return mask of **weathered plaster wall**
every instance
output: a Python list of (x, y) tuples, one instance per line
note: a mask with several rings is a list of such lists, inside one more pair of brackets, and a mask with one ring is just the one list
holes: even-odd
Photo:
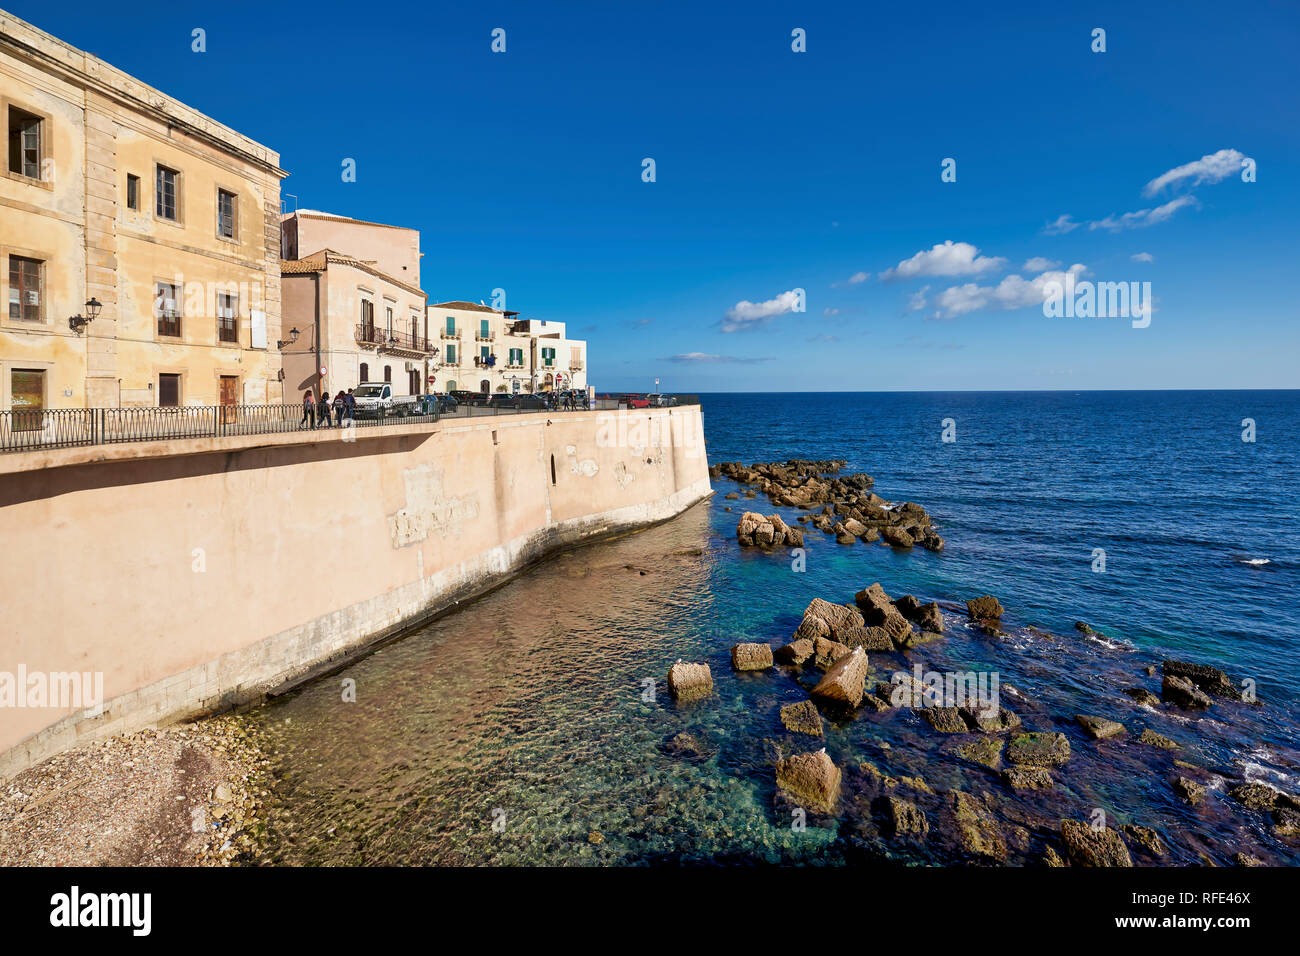
[(83, 739), (123, 732), (244, 702), (488, 586), (551, 549), (669, 518), (710, 493), (699, 408), (497, 416), (433, 424), (356, 429), (356, 442), (342, 441), (340, 431), (72, 449), (0, 458), (0, 574), (21, 587), (6, 587), (0, 629), (0, 672), (103, 672), (106, 706), (103, 715), (87, 719), (79, 709), (0, 708), (0, 775), (7, 775)]

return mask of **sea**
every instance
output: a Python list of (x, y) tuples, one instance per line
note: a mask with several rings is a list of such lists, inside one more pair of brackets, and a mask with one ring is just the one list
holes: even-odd
[[(264, 860), (302, 864), (573, 865), (1040, 865), (1060, 844), (1062, 819), (1147, 827), (1159, 834), (1159, 854), (1133, 845), (1134, 861), (1144, 865), (1232, 864), (1247, 856), (1274, 865), (1300, 864), (1300, 845), (1265, 811), (1244, 806), (1228, 792), (1245, 780), (1300, 793), (1300, 391), (1053, 391), (701, 394), (709, 462), (843, 459), (887, 500), (922, 504), (946, 543), (941, 552), (837, 541), (810, 528), (802, 554), (739, 548), (734, 529), (743, 511), (778, 512), (791, 524), (804, 512), (745, 497), (747, 487), (716, 478), (712, 498), (654, 528), (557, 555), (481, 599), (243, 717), (273, 757), (273, 812)], [(1006, 706), (1031, 730), (1065, 733), (1072, 751), (1049, 791), (1012, 791), (998, 771), (962, 755), (959, 736), (936, 733), (909, 708), (826, 719), (823, 738), (786, 733), (778, 709), (806, 698), (821, 674), (813, 667), (736, 674), (728, 652), (737, 642), (787, 643), (812, 598), (844, 603), (876, 581), (891, 595), (939, 602), (947, 622), (944, 637), (902, 653), (868, 655), (875, 681), (897, 673), (997, 673)], [(1160, 663), (1168, 657), (1220, 667), (1255, 703), (1216, 702), (1205, 712), (1143, 706), (1122, 691), (1138, 687), (1160, 694)], [(842, 797), (833, 814), (804, 813), (776, 787), (774, 760), (823, 747), (843, 772)], [(676, 703), (666, 689), (665, 672), (676, 659), (710, 663), (715, 692), (703, 701)], [(975, 852), (950, 807), (955, 789), (977, 795), (996, 835), (992, 852)], [(904, 794), (931, 820), (928, 836), (899, 838), (880, 815), (884, 793)], [(967, 621), (965, 600), (993, 593), (1006, 609), (1003, 636), (988, 636)], [(1079, 713), (1120, 721), (1126, 733), (1096, 742), (1077, 723)], [(1192, 806), (1171, 783), (1181, 776), (1206, 786), (1206, 797)], [(1137, 742), (1147, 728), (1180, 744), (1168, 751)], [(347, 680), (355, 681), (355, 703), (343, 700)]]

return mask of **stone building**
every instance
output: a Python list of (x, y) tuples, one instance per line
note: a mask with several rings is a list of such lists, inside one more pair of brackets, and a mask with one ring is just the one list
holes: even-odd
[(8, 147), (0, 183), (0, 276), (6, 308), (0, 318), (0, 409), (280, 402), (280, 358), (273, 345), (280, 336), (280, 155), (88, 54), (0, 10), (0, 112)]
[(438, 392), (463, 391), (486, 393), (509, 392), (537, 392), (587, 387), (586, 341), (567, 338), (564, 322), (518, 318), (520, 313), (500, 310), (481, 304), (458, 300), (429, 305), (428, 312), (430, 333), (439, 336), (441, 348), (433, 390)]

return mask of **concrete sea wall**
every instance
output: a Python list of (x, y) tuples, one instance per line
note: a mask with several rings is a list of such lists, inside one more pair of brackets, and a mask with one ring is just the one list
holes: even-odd
[[(499, 582), (547, 552), (670, 518), (711, 493), (700, 408), (494, 416), (426, 424), (62, 449), (0, 457), (0, 579), (5, 581), (0, 630), (0, 684), (9, 676), (9, 700), (0, 685), (0, 778), (79, 742), (178, 720), (260, 699)], [(71, 698), (32, 702), (16, 684), (19, 672), (41, 676), (80, 674), (102, 678), (102, 714)]]

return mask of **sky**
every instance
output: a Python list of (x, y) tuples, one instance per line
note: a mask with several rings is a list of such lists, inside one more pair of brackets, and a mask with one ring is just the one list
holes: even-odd
[[(280, 152), (285, 204), (420, 229), (423, 285), (431, 300), (490, 300), (496, 288), (523, 317), (562, 321), (589, 344), (590, 383), (603, 390), (724, 391), (1166, 388), (1298, 388), (1300, 380), (1300, 107), (1300, 3), (992, 3), (942, 4), (631, 2), (419, 3), (133, 3), (130, 17), (114, 4), (6, 1), (8, 10)], [(1153, 304), (1146, 317), (1049, 315), (1043, 304), (1070, 274), (1073, 283), (1137, 282)], [(205, 52), (194, 52), (193, 30), (204, 30)], [(504, 52), (493, 52), (493, 30), (504, 30)]]

